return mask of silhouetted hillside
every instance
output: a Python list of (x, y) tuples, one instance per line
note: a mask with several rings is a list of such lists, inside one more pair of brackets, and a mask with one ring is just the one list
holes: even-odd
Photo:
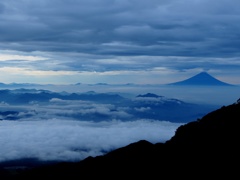
[(30, 179), (64, 178), (65, 179), (89, 179), (93, 178), (104, 179), (117, 179), (122, 178), (127, 179), (131, 178), (138, 179), (138, 178), (155, 179), (186, 178), (196, 179), (201, 178), (217, 178), (238, 179), (239, 173), (238, 162), (239, 164), (239, 132), (240, 110), (240, 102), (225, 106), (206, 115), (202, 118), (179, 127), (176, 131), (175, 135), (169, 140), (164, 143), (159, 143), (153, 144), (144, 140), (130, 144), (128, 146), (117, 149), (103, 156), (91, 157), (77, 163), (64, 163), (48, 166), (44, 166), (25, 171), (19, 171), (17, 178)]

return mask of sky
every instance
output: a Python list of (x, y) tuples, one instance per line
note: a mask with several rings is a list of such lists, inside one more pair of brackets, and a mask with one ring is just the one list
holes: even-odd
[(192, 76), (205, 70), (215, 77), (228, 83), (239, 84), (240, 53), (239, 49), (240, 45), (240, 0), (234, 0), (113, 0), (43, 0), (39, 1), (21, 0), (0, 0), (0, 83), (40, 83), (45, 84), (100, 83), (108, 83), (112, 84), (125, 83), (150, 84), (162, 84), (175, 82)]

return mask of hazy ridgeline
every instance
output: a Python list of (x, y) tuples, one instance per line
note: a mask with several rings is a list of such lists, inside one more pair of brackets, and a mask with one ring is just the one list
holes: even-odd
[(240, 89), (238, 86), (228, 87), (222, 86), (218, 87), (210, 86), (189, 86), (145, 85), (136, 85), (132, 84), (124, 85), (118, 85), (98, 84), (94, 85), (80, 84), (78, 85), (50, 85), (40, 86), (3, 88), (0, 90), (1, 96), (0, 113), (1, 117), (0, 126), (0, 142), (1, 146), (0, 155), (0, 162), (14, 160), (24, 158), (34, 158), (46, 161), (77, 161), (87, 157), (100, 155), (133, 142), (144, 139), (153, 143), (160, 142), (164, 142), (172, 137), (179, 126), (187, 122), (196, 120), (209, 112), (222, 106), (230, 104), (238, 99)]

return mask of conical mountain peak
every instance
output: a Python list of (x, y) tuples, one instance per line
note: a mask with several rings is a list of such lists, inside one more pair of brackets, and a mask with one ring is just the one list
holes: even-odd
[(193, 85), (198, 86), (196, 85), (204, 86), (202, 85), (213, 86), (231, 86), (231, 84), (226, 83), (219, 80), (212, 76), (206, 72), (200, 72), (200, 73), (185, 80), (169, 84), (172, 85)]

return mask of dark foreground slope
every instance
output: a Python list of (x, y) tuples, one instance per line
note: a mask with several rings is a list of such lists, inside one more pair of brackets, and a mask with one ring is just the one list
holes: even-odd
[[(104, 179), (118, 179), (123, 178), (127, 179), (134, 178), (160, 179), (181, 178), (189, 178), (194, 179), (203, 178), (207, 179), (214, 178), (237, 179), (240, 173), (239, 164), (239, 132), (240, 110), (240, 103), (236, 103), (231, 105), (221, 108), (208, 114), (202, 118), (181, 126), (177, 129), (175, 134), (171, 139), (164, 143), (153, 144), (145, 140), (139, 141), (113, 151), (103, 156), (91, 157), (77, 163), (63, 163), (50, 166), (43, 166), (39, 168), (35, 168), (28, 170), (15, 172), (15, 179), (45, 179), (49, 178), (76, 179), (89, 179), (93, 178)], [(5, 171), (5, 178), (0, 179), (9, 179)]]

